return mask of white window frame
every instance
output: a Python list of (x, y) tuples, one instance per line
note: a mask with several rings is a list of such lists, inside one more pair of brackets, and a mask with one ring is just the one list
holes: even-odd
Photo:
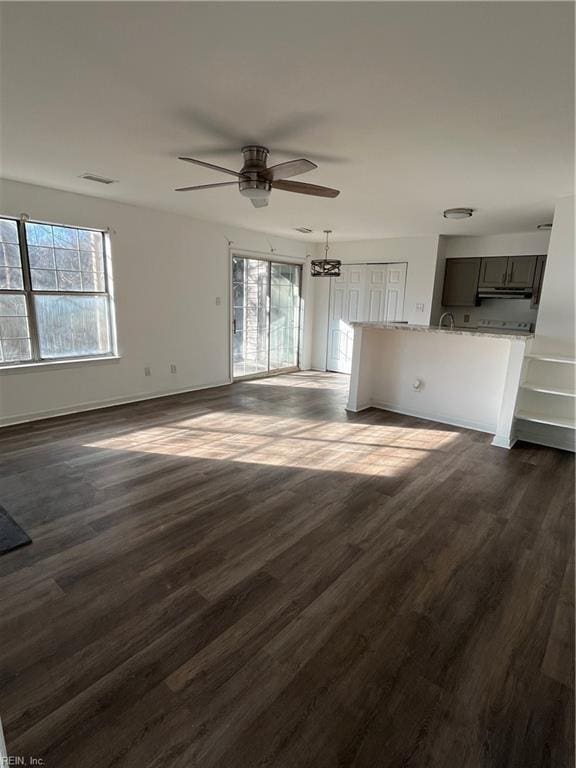
[[(0, 373), (30, 367), (57, 365), (68, 363), (73, 364), (118, 358), (117, 335), (114, 298), (114, 288), (109, 231), (92, 227), (43, 221), (30, 219), (26, 216), (18, 217), (0, 214), (0, 220), (14, 221), (18, 229), (20, 261), (23, 279), (23, 289), (0, 288), (0, 295), (23, 295), (26, 303), (28, 325), (30, 336), (31, 358), (19, 361), (0, 362)], [(102, 236), (104, 276), (104, 291), (82, 291), (36, 290), (32, 288), (31, 273), (28, 256), (28, 247), (26, 231), (26, 224), (38, 224), (94, 232)], [(41, 357), (34, 296), (42, 295), (57, 296), (106, 296), (110, 342), (110, 350), (100, 354), (53, 357)]]

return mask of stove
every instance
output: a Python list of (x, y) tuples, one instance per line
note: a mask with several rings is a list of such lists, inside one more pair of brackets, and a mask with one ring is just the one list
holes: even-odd
[(493, 320), (485, 319), (478, 321), (477, 330), (482, 330), (499, 333), (531, 333), (533, 330), (533, 323), (522, 321), (515, 321)]

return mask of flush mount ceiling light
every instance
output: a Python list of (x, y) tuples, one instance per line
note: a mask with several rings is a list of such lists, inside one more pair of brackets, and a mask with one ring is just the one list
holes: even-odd
[(453, 219), (461, 219), (470, 218), (473, 214), (474, 210), (470, 208), (452, 208), (444, 210), (443, 214), (444, 218)]
[(325, 250), (325, 255), (323, 259), (316, 259), (311, 261), (311, 276), (316, 276), (320, 277), (324, 276), (331, 277), (336, 277), (340, 276), (341, 261), (328, 258), (329, 245), (328, 240), (332, 230), (323, 230), (326, 235)]
[(553, 225), (551, 224), (553, 223), (543, 223), (545, 224), (541, 224), (537, 225), (537, 229), (540, 230), (551, 230)]

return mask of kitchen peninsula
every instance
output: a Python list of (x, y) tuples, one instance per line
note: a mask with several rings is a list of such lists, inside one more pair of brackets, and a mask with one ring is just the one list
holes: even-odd
[(513, 428), (514, 413), (526, 344), (534, 336), (524, 333), (499, 333), (476, 330), (444, 329), (429, 326), (370, 322), (354, 322), (354, 330), (351, 378), (347, 409), (355, 412), (371, 407), (375, 407), (494, 434), (493, 445), (509, 448), (514, 444)]

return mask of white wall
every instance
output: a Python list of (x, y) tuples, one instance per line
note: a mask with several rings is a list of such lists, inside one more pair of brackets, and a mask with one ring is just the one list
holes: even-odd
[[(354, 358), (351, 392), (352, 410), (375, 406), (432, 420), (496, 433), (505, 392), (512, 346), (518, 345), (516, 372), (517, 377), (512, 388), (515, 401), (525, 342), (487, 336), (475, 336), (445, 332), (378, 329), (368, 328), (355, 328), (355, 343), (361, 330), (361, 352)], [(423, 383), (418, 391), (413, 388), (413, 383), (418, 379)], [(353, 390), (356, 385), (360, 388), (357, 402)], [(508, 409), (511, 420), (514, 404)]]
[[(390, 238), (379, 240), (348, 242), (335, 242), (331, 244), (329, 254), (331, 258), (339, 259), (345, 264), (363, 263), (404, 262), (408, 263), (403, 320), (413, 324), (429, 325), (432, 302), (432, 296), (438, 248), (438, 236), (422, 237)], [(316, 278), (312, 280), (314, 297), (314, 319), (312, 333), (312, 367), (321, 370), (325, 369), (326, 363), (330, 281), (326, 278)], [(323, 246), (316, 246), (316, 258), (323, 257)], [(423, 310), (417, 310), (416, 304), (423, 304)]]
[[(187, 217), (36, 186), (1, 180), (0, 185), (0, 215), (17, 216), (24, 212), (34, 219), (79, 226), (113, 229), (111, 239), (120, 359), (12, 369), (0, 371), (0, 424), (61, 412), (229, 382), (229, 239), (236, 248), (268, 253), (273, 248), (277, 257), (284, 256), (304, 262), (308, 251), (305, 243), (235, 228), (201, 222)], [(305, 328), (302, 367), (309, 367), (310, 353), (309, 319), (311, 314), (308, 270), (304, 269)], [(152, 376), (144, 377), (144, 366), (151, 366)], [(177, 365), (177, 375), (169, 372), (170, 362)]]
[(479, 307), (457, 307), (443, 308), (441, 302), (446, 258), (461, 258), (524, 255), (538, 255), (547, 253), (550, 233), (545, 231), (539, 231), (532, 233), (526, 233), (480, 236), (440, 236), (439, 251), (435, 280), (431, 321), (433, 325), (437, 324), (443, 311), (451, 311), (458, 326), (466, 326), (464, 314), (470, 315), (469, 325), (474, 327), (480, 319), (496, 319), (519, 320), (530, 322), (536, 322), (538, 311), (530, 308), (530, 300), (515, 299), (511, 300), (502, 299), (484, 300)]
[(535, 348), (575, 355), (575, 257), (574, 209), (576, 198), (572, 196), (558, 200), (556, 205), (541, 296), (538, 319), (536, 330)]

